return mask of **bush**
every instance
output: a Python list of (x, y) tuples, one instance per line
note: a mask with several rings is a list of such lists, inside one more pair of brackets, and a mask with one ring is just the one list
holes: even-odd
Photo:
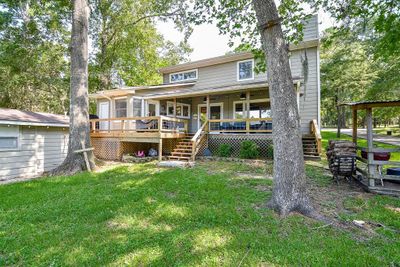
[(273, 146), (271, 145), (270, 144), (267, 148), (267, 158), (269, 159), (273, 159)]
[(240, 158), (245, 159), (254, 159), (258, 157), (259, 155), (259, 148), (257, 144), (252, 141), (244, 141), (241, 143), (240, 154)]
[(228, 144), (221, 144), (218, 148), (217, 153), (219, 157), (230, 157), (232, 153), (232, 147)]

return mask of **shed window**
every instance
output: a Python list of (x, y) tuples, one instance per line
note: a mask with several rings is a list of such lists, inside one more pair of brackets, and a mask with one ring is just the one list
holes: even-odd
[(252, 58), (251, 60), (241, 61), (238, 62), (237, 67), (237, 77), (238, 81), (249, 80), (254, 79), (254, 70), (253, 72), (254, 65), (254, 61)]
[(19, 127), (17, 126), (0, 126), (0, 150), (2, 150), (17, 149), (19, 146)]
[(170, 82), (172, 83), (176, 82), (192, 80), (196, 80), (197, 78), (197, 69), (188, 71), (183, 72), (175, 73), (170, 74)]
[(127, 117), (127, 100), (125, 99), (117, 99), (119, 100), (115, 100), (115, 117), (118, 118), (122, 118)]

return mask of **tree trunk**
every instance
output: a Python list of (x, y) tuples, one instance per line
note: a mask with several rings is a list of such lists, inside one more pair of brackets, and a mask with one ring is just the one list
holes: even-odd
[[(74, 0), (73, 3), (74, 10), (73, 11), (71, 40), (71, 54), (70, 109), (70, 117), (69, 144), (67, 157), (61, 165), (52, 171), (53, 175), (65, 174), (69, 175), (87, 169), (84, 157), (82, 153), (73, 153), (77, 150), (82, 149), (82, 144), (87, 148), (91, 147), (90, 140), (89, 113), (88, 88), (88, 27), (89, 9), (87, 0)], [(92, 152), (87, 152), (91, 168), (94, 168), (94, 157)]]
[(341, 136), (342, 117), (341, 119), (342, 114), (341, 111), (340, 106), (336, 105), (337, 111), (337, 138), (340, 138)]
[(274, 0), (253, 0), (253, 3), (261, 33), (261, 39), (266, 57), (273, 126), (274, 164), (274, 183), (273, 194), (269, 206), (284, 216), (291, 212), (296, 211), (309, 216), (313, 211), (306, 193), (306, 181), (299, 114), (297, 105), (296, 96), (289, 64), (288, 47), (285, 41), (280, 23), (277, 9)]

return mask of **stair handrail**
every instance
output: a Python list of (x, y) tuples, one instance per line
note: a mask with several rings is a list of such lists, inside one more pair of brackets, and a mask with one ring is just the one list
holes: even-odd
[(317, 120), (315, 119), (313, 119), (310, 123), (310, 131), (312, 135), (314, 135), (317, 145), (317, 150), (318, 154), (321, 154), (322, 150), (322, 138), (320, 130), (318, 126)]
[(206, 120), (203, 125), (199, 128), (195, 135), (193, 136), (191, 140), (192, 144), (192, 161), (194, 161), (198, 151), (197, 145), (201, 143), (204, 137), (206, 132), (208, 131), (208, 127), (209, 125), (208, 120)]

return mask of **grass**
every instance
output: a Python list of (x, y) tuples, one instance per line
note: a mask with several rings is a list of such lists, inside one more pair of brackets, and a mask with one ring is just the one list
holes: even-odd
[[(0, 186), (0, 266), (8, 265), (27, 266), (99, 265), (116, 266), (126, 265), (141, 266), (237, 266), (241, 261), (243, 266), (297, 265), (330, 266), (400, 265), (399, 236), (392, 234), (378, 235), (362, 240), (353, 237), (355, 233), (333, 229), (299, 215), (291, 216), (285, 219), (280, 218), (264, 207), (271, 194), (272, 180), (259, 178), (266, 174), (271, 175), (271, 166), (254, 166), (241, 163), (213, 163), (207, 162), (190, 169), (161, 169), (152, 164), (120, 165), (99, 173), (84, 173), (68, 177), (46, 178), (28, 182)], [(360, 219), (369, 218), (399, 230), (400, 215), (386, 206), (400, 207), (400, 200), (388, 197), (373, 196), (366, 200), (348, 199), (345, 203), (352, 212), (346, 219)], [(321, 168), (307, 167), (307, 172), (313, 183), (320, 187), (330, 186), (330, 181)]]
[(400, 137), (400, 129), (397, 125), (397, 127), (393, 126), (394, 127), (382, 127), (376, 128), (372, 131), (377, 134), (386, 135), (387, 133), (387, 131), (392, 131), (392, 136)]

